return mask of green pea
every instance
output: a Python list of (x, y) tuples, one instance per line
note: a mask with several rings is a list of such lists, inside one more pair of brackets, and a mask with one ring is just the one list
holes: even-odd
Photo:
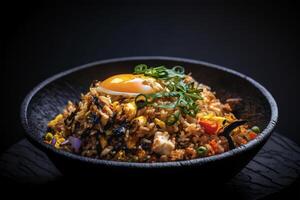
[(208, 149), (204, 146), (201, 146), (196, 150), (197, 152), (200, 156), (204, 156), (206, 154), (207, 150)]
[(174, 125), (177, 121), (178, 120), (174, 115), (170, 115), (172, 116), (169, 116), (166, 122), (168, 126)]
[(252, 131), (256, 133), (260, 133), (260, 128), (257, 126), (253, 126), (251, 129)]

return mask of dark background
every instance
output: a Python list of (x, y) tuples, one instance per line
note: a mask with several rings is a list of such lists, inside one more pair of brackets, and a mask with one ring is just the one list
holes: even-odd
[(228, 67), (248, 75), (263, 84), (274, 96), (278, 103), (280, 117), (277, 131), (300, 144), (300, 135), (298, 131), (299, 117), (298, 71), (299, 59), (299, 39), (297, 6), (290, 1), (272, 3), (271, 1), (200, 1), (196, 3), (191, 1), (127, 1), (104, 2), (92, 1), (60, 2), (62, 1), (18, 2), (10, 1), (9, 5), (1, 7), (5, 13), (3, 17), (4, 25), (2, 43), (4, 51), (1, 70), (4, 93), (2, 98), (6, 112), (2, 121), (4, 128), (1, 132), (1, 152), (12, 144), (24, 137), (23, 130), (20, 124), (19, 115), (20, 104), (27, 93), (37, 84), (46, 78), (64, 70), (93, 61), (116, 57), (153, 55), (183, 57), (201, 60)]

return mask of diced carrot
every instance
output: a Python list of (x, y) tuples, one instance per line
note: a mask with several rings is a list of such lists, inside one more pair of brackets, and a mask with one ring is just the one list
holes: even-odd
[(240, 139), (242, 140), (240, 140), (242, 144), (247, 144), (247, 140), (243, 138)]
[(256, 133), (251, 131), (251, 132), (248, 133), (248, 136), (250, 140), (251, 140), (257, 137), (257, 134)]
[(199, 121), (199, 124), (203, 127), (204, 131), (208, 134), (216, 134), (219, 128), (218, 124), (217, 122), (213, 122), (206, 120), (203, 120)]
[(214, 139), (209, 142), (209, 143), (215, 152), (216, 151), (218, 150), (218, 144)]

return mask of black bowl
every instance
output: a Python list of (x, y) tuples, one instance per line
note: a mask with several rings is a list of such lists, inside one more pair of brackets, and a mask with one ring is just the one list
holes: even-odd
[[(30, 92), (24, 100), (21, 109), (21, 117), (22, 123), (26, 131), (26, 135), (31, 142), (47, 154), (61, 171), (66, 174), (87, 174), (106, 176), (121, 174), (139, 175), (141, 174), (153, 176), (158, 174), (163, 175), (173, 174), (187, 176), (198, 176), (205, 180), (209, 178), (212, 174), (220, 180), (225, 180), (231, 177), (241, 170), (255, 155), (267, 140), (271, 134), (276, 124), (278, 116), (278, 109), (275, 101), (269, 92), (262, 86), (252, 79), (242, 74), (229, 69), (204, 62), (187, 59), (166, 57), (131, 57), (129, 58), (120, 58), (95, 62), (60, 73), (42, 82)], [(249, 120), (251, 123), (259, 125), (263, 131), (257, 138), (245, 145), (215, 156), (184, 161), (152, 163), (132, 163), (95, 159), (84, 157), (55, 149), (51, 146), (44, 143), (42, 138), (47, 128), (47, 122), (60, 112), (66, 104), (68, 100), (78, 101), (81, 93), (85, 93), (94, 79), (102, 80), (112, 75), (120, 73), (130, 73), (135, 65), (143, 63), (153, 66), (161, 65), (170, 66), (179, 65), (184, 66), (187, 72), (192, 72), (193, 77), (200, 82), (211, 86), (221, 100), (230, 97), (241, 97), (244, 103), (235, 114), (242, 118)]]

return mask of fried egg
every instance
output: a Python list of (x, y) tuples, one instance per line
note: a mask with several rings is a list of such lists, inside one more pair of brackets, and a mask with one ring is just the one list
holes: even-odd
[(162, 87), (154, 78), (143, 76), (145, 75), (125, 74), (119, 74), (110, 77), (101, 82), (100, 85), (103, 88), (109, 91), (113, 91), (117, 92), (133, 94), (149, 94), (154, 93), (162, 89)]

